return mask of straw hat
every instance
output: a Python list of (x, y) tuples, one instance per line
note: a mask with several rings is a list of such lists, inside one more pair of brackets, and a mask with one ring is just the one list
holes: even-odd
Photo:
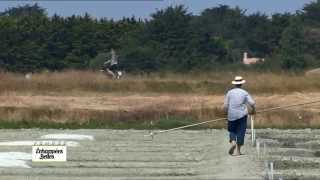
[(232, 82), (232, 84), (236, 85), (240, 85), (246, 83), (246, 81), (240, 76), (236, 76)]

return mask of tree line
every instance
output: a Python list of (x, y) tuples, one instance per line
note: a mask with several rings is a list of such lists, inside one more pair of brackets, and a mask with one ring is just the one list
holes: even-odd
[(141, 19), (133, 17), (125, 17), (119, 20), (104, 18), (97, 19), (89, 15), (64, 17), (58, 15), (48, 16), (46, 10), (36, 4), (27, 5), (10, 8), (0, 13), (0, 68), (5, 71), (24, 72), (32, 72), (46, 70), (57, 71), (67, 69), (95, 69), (100, 68), (102, 64), (110, 55), (110, 49), (115, 49), (119, 58), (120, 67), (127, 71), (140, 72), (171, 71), (178, 72), (214, 70), (224, 68), (237, 68), (241, 66), (243, 52), (248, 52), (251, 56), (264, 57), (266, 61), (253, 66), (253, 68), (271, 70), (298, 70), (320, 66), (320, 0), (304, 5), (304, 8), (294, 13), (280, 13), (270, 16), (260, 13), (247, 14), (245, 10), (238, 7), (233, 8), (225, 5), (204, 9), (199, 15), (192, 15), (184, 5), (172, 6), (158, 10), (152, 14), (150, 19)]

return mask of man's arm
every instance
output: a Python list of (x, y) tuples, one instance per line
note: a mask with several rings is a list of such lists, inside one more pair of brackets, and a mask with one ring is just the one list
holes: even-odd
[(108, 60), (104, 62), (103, 65), (104, 68), (108, 68), (110, 66), (110, 62), (112, 61)]
[(228, 113), (229, 99), (228, 93), (227, 93), (224, 100), (223, 109), (226, 115)]
[(255, 102), (251, 96), (250, 95), (249, 93), (246, 97), (247, 103), (251, 106), (252, 110), (252, 113), (250, 114), (255, 114), (256, 113)]

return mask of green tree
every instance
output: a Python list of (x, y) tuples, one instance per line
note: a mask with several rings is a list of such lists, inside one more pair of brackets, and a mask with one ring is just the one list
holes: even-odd
[(157, 62), (157, 54), (156, 50), (150, 47), (146, 46), (140, 46), (142, 47), (123, 49), (120, 53), (120, 58), (119, 63), (120, 67), (125, 67), (126, 72), (127, 71), (146, 72), (153, 72), (159, 70), (160, 70), (160, 66)]
[(247, 49), (252, 53), (250, 54), (262, 57), (263, 57), (269, 54), (273, 51), (273, 43), (274, 39), (276, 36), (272, 30), (273, 27), (271, 21), (266, 14), (256, 13), (250, 15), (246, 17), (246, 21), (245, 25), (242, 29), (244, 32), (246, 41)]
[(26, 17), (33, 16), (45, 16), (47, 15), (45, 9), (40, 7), (36, 2), (34, 5), (31, 5), (27, 4), (23, 6), (21, 6), (10, 8), (6, 10), (5, 11), (0, 13), (0, 16), (10, 16), (19, 17), (23, 17), (28, 16)]
[(320, 46), (320, 0), (319, 0), (312, 2), (304, 6), (302, 13), (300, 14), (304, 21), (306, 32), (305, 35), (307, 49), (306, 47), (306, 56), (308, 60), (308, 65), (311, 66), (319, 66), (320, 64), (320, 50), (319, 52)]
[(73, 50), (73, 51), (67, 54), (67, 55), (64, 59), (65, 66), (70, 69), (85, 69), (87, 67), (86, 62), (88, 61), (89, 57), (87, 56), (80, 56), (80, 55), (79, 51), (75, 50)]
[(306, 22), (311, 25), (320, 27), (320, 0), (317, 0), (315, 1), (305, 5), (302, 12), (302, 16), (304, 17), (305, 22)]
[[(229, 66), (233, 64), (237, 67), (241, 61), (243, 51), (249, 51), (253, 55), (268, 57), (277, 61), (272, 61), (272, 68), (279, 66), (285, 69), (296, 69), (303, 68), (315, 63), (320, 60), (319, 41), (319, 16), (319, 0), (306, 4), (303, 10), (294, 14), (275, 14), (270, 18), (260, 13), (248, 14), (238, 7), (233, 8), (223, 5), (206, 9), (198, 15), (191, 15), (184, 6), (180, 5), (158, 10), (152, 14), (150, 20), (143, 20), (133, 17), (116, 20), (104, 18), (96, 19), (88, 14), (81, 16), (62, 17), (55, 15), (48, 17), (45, 9), (40, 7), (36, 4), (19, 6), (0, 12), (0, 65), (2, 69), (12, 71), (38, 71), (44, 69), (52, 70), (98, 68), (104, 60), (101, 56), (112, 48), (117, 49), (120, 64), (125, 70), (149, 72), (154, 71), (186, 71), (202, 69), (210, 70)], [(309, 63), (311, 59), (314, 63)], [(263, 68), (268, 66), (258, 66)]]
[(280, 50), (281, 64), (284, 69), (291, 69), (296, 70), (301, 69), (306, 67), (306, 63), (303, 55), (304, 53), (305, 48), (305, 44), (303, 28), (301, 20), (297, 17), (293, 17), (290, 22), (290, 24), (284, 31), (282, 35), (282, 38), (280, 42), (281, 49)]
[(149, 40), (149, 45), (153, 48), (159, 49), (160, 54), (154, 59), (158, 59), (158, 63), (157, 61), (156, 64), (160, 64), (161, 68), (172, 70), (180, 70), (185, 67), (187, 62), (186, 59), (189, 54), (188, 49), (191, 36), (190, 30), (189, 26), (190, 26), (191, 15), (184, 6), (181, 5), (173, 7), (169, 7), (163, 10), (160, 10), (155, 13), (151, 15), (152, 19), (146, 23), (146, 36)]
[(110, 53), (102, 52), (104, 53), (98, 53), (98, 55), (92, 59), (90, 60), (89, 67), (92, 69), (96, 69), (94, 70), (101, 69), (105, 61), (111, 58), (111, 57)]
[(193, 43), (194, 54), (198, 54), (196, 59), (201, 59), (201, 62), (199, 62), (203, 67), (214, 66), (221, 64), (225, 64), (230, 63), (239, 62), (239, 57), (234, 55), (237, 49), (245, 46), (245, 41), (243, 38), (244, 34), (243, 29), (245, 21), (244, 17), (245, 17), (244, 11), (237, 7), (235, 8), (231, 8), (225, 5), (219, 5), (221, 6), (206, 9), (202, 12), (200, 16), (194, 16), (192, 23), (192, 30), (194, 35), (192, 39)]

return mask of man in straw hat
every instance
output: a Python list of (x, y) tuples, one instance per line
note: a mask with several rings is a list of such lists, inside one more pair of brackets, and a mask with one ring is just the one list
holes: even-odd
[(224, 106), (225, 111), (228, 115), (228, 130), (230, 134), (230, 139), (231, 147), (229, 150), (229, 154), (235, 156), (240, 156), (241, 154), (240, 150), (242, 145), (244, 144), (244, 139), (246, 130), (247, 122), (248, 110), (247, 105), (251, 106), (253, 115), (255, 112), (255, 102), (248, 92), (246, 90), (242, 89), (242, 85), (247, 82), (240, 76), (236, 76), (232, 83), (235, 87), (228, 91), (225, 97)]

